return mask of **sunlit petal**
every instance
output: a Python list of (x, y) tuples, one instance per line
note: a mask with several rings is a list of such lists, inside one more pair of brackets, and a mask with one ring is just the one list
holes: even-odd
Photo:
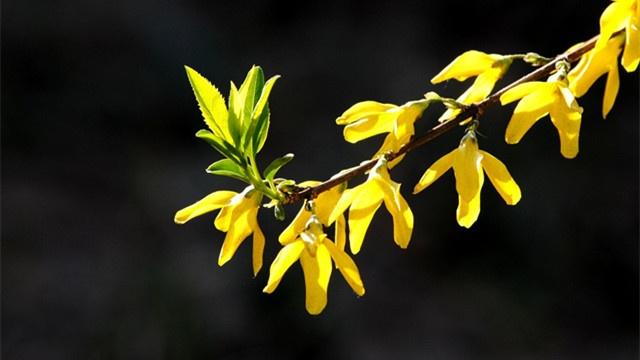
[(244, 206), (237, 206), (231, 215), (231, 224), (223, 242), (218, 261), (218, 265), (222, 266), (232, 258), (240, 245), (253, 231), (249, 219), (251, 212), (251, 208)]
[(196, 217), (209, 212), (226, 206), (229, 202), (237, 193), (230, 191), (217, 191), (208, 195), (204, 198), (189, 206), (177, 212), (174, 219), (175, 223), (182, 224)]
[(595, 49), (598, 50), (604, 47), (613, 33), (624, 28), (632, 14), (631, 7), (635, 0), (620, 0), (613, 2), (605, 9), (600, 18), (600, 36), (595, 45)]
[(383, 112), (396, 106), (392, 104), (385, 104), (373, 101), (364, 101), (355, 104), (343, 113), (340, 117), (335, 120), (338, 125), (346, 125), (364, 118), (368, 118), (373, 116), (377, 116), (378, 114)]
[(613, 106), (618, 93), (620, 84), (619, 79), (618, 66), (615, 62), (611, 67), (608, 73), (605, 88), (602, 111), (603, 118), (606, 118)]
[(480, 190), (478, 193), (468, 201), (459, 196), (459, 200), (458, 207), (456, 212), (458, 224), (463, 227), (469, 228), (475, 223), (478, 218), (480, 211)]
[(284, 245), (292, 243), (304, 229), (307, 222), (311, 216), (311, 213), (305, 210), (303, 205), (298, 213), (291, 223), (287, 226), (279, 236), (278, 241), (279, 239), (280, 244)]
[(479, 151), (483, 154), (482, 165), (489, 179), (495, 188), (508, 205), (514, 205), (518, 203), (521, 198), (521, 190), (510, 174), (505, 165), (499, 160), (490, 154), (484, 151)]
[(301, 241), (296, 241), (282, 248), (271, 265), (270, 268), (270, 272), (268, 282), (262, 292), (270, 293), (274, 291), (280, 282), (284, 274), (294, 262), (295, 262), (299, 259), (301, 254), (305, 247), (304, 243)]
[(337, 219), (335, 223), (335, 235), (336, 245), (339, 249), (344, 251), (346, 244), (347, 240), (346, 233), (346, 221), (344, 215), (340, 215)]
[(257, 221), (258, 208), (254, 208), (256, 209), (251, 210), (248, 216), (250, 226), (253, 232), (252, 253), (252, 264), (255, 277), (261, 268), (263, 264), (263, 255), (265, 244), (265, 237)]
[[(633, 21), (630, 22), (626, 29), (626, 43), (621, 63), (627, 72), (632, 72), (636, 70), (640, 61), (640, 20), (636, 16)], [(640, 4), (635, 5), (640, 9)]]
[(527, 82), (516, 86), (508, 90), (503, 94), (500, 97), (501, 104), (504, 105), (510, 103), (514, 101), (522, 98), (534, 92), (542, 91), (546, 91), (546, 93), (552, 92), (555, 85), (550, 83), (544, 82)]
[(453, 164), (453, 168), (456, 180), (456, 189), (461, 198), (468, 201), (479, 193), (482, 186), (484, 177), (481, 164), (482, 155), (478, 150), (478, 145), (476, 140), (471, 138), (466, 138), (460, 145), (454, 155)]
[(315, 258), (306, 251), (301, 252), (300, 261), (302, 266), (304, 275), (306, 289), (305, 294), (306, 301), (305, 302), (307, 311), (312, 315), (316, 315), (322, 312), (327, 302), (327, 290), (332, 270), (332, 266), (330, 254), (325, 246), (318, 246)]
[(349, 228), (349, 239), (350, 249), (353, 254), (357, 254), (360, 250), (365, 235), (372, 219), (375, 213), (381, 205), (383, 198), (383, 194), (375, 184), (371, 182), (365, 182), (361, 187), (361, 194), (354, 199), (350, 207), (348, 220)]
[(507, 127), (505, 134), (505, 141), (510, 144), (517, 144), (531, 127), (541, 118), (547, 114), (551, 105), (556, 99), (546, 90), (535, 92), (522, 98), (516, 107)]
[(479, 51), (471, 50), (460, 55), (449, 64), (438, 74), (431, 79), (431, 83), (435, 84), (454, 78), (459, 81), (463, 81), (470, 77), (475, 76), (490, 68), (499, 57), (494, 55), (490, 55)]
[(576, 111), (571, 111), (567, 108), (559, 104), (553, 107), (550, 114), (552, 122), (557, 129), (560, 139), (561, 153), (565, 158), (572, 159), (578, 154), (579, 148), (579, 135), (581, 119), (581, 113)]
[(356, 294), (360, 296), (364, 295), (365, 289), (358, 269), (355, 263), (350, 256), (327, 239), (322, 243), (327, 248), (337, 267), (347, 282)]
[(457, 149), (450, 152), (439, 159), (430, 166), (424, 173), (414, 188), (413, 193), (416, 194), (420, 192), (429, 186), (452, 167), (455, 154)]
[(356, 143), (364, 139), (384, 133), (392, 131), (394, 126), (394, 119), (390, 119), (390, 121), (386, 121), (382, 116), (365, 118), (349, 124), (343, 129), (343, 133), (345, 140), (351, 143)]
[(355, 198), (361, 190), (361, 185), (354, 188), (345, 190), (341, 195), (340, 199), (339, 199), (329, 217), (328, 223), (331, 224), (336, 220), (338, 216), (342, 215), (351, 204)]

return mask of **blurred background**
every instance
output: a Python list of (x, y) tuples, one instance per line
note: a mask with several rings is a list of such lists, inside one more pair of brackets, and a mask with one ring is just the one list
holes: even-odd
[[(193, 1), (10, 1), (2, 2), (2, 354), (4, 359), (326, 359), (636, 359), (638, 350), (638, 74), (621, 73), (621, 92), (606, 122), (600, 118), (603, 78), (579, 102), (584, 108), (579, 157), (571, 161), (561, 158), (557, 134), (547, 117), (532, 128), (519, 146), (507, 146), (502, 139), (513, 105), (489, 110), (482, 120), (480, 146), (504, 161), (524, 192), (522, 201), (508, 208), (488, 182), (484, 185), (481, 216), (471, 230), (460, 229), (455, 220), (457, 197), (451, 172), (417, 197), (409, 192), (427, 166), (457, 145), (463, 131), (452, 132), (410, 154), (391, 174), (400, 183), (417, 219), (411, 244), (406, 252), (393, 245), (390, 216), (382, 209), (375, 217), (362, 251), (356, 257), (368, 293), (357, 299), (338, 272), (333, 273), (327, 309), (317, 318), (305, 313), (302, 271), (294, 264), (274, 295), (262, 294), (269, 266), (279, 248), (276, 237), (285, 226), (263, 210), (259, 221), (268, 238), (264, 269), (252, 279), (249, 241), (243, 245), (232, 261), (220, 269), (215, 263), (224, 235), (213, 228), (211, 214), (179, 227), (172, 222), (175, 211), (218, 189), (241, 190), (239, 182), (206, 174), (203, 170), (220, 156), (193, 135), (204, 126), (182, 66), (188, 63), (227, 93), (230, 79), (239, 84), (252, 64), (262, 65), (267, 76), (282, 74), (271, 96), (272, 126), (266, 145), (259, 158), (263, 165), (290, 151), (297, 156), (280, 174), (298, 180), (323, 179), (370, 156), (383, 139), (377, 138), (355, 145), (346, 143), (333, 120), (353, 103), (367, 99), (403, 104), (432, 89), (454, 98), (470, 83), (432, 86), (428, 80), (460, 53), (472, 49), (505, 54), (532, 51), (551, 56), (598, 33), (598, 18), (609, 1), (296, 2)], [(431, 108), (418, 125), (419, 132), (433, 126), (441, 110)], [(529, 69), (516, 63), (500, 87)], [(296, 205), (287, 208), (288, 220), (297, 212)]]

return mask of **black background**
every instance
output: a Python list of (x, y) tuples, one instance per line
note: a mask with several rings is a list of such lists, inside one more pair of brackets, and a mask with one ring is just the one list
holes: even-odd
[[(455, 224), (456, 195), (452, 173), (415, 198), (409, 191), (427, 166), (457, 145), (462, 131), (453, 132), (410, 154), (391, 174), (402, 186), (417, 220), (411, 244), (406, 252), (393, 245), (390, 217), (382, 210), (376, 215), (362, 251), (356, 257), (368, 294), (358, 299), (335, 271), (325, 312), (314, 318), (304, 311), (304, 285), (299, 265), (293, 266), (274, 295), (262, 294), (269, 264), (279, 249), (276, 237), (284, 226), (263, 210), (259, 220), (267, 236), (265, 267), (255, 280), (251, 276), (249, 243), (244, 244), (231, 262), (221, 269), (215, 264), (223, 235), (212, 227), (212, 214), (178, 227), (172, 221), (175, 211), (217, 189), (242, 189), (235, 181), (208, 175), (202, 170), (220, 157), (192, 134), (204, 127), (182, 66), (192, 66), (227, 93), (230, 79), (240, 83), (252, 63), (262, 65), (267, 75), (282, 74), (271, 96), (272, 128), (260, 160), (263, 165), (289, 151), (298, 156), (280, 175), (300, 180), (325, 178), (366, 158), (380, 145), (380, 137), (354, 146), (345, 142), (333, 120), (354, 102), (369, 99), (403, 104), (432, 89), (455, 98), (469, 83), (432, 86), (428, 80), (457, 55), (470, 49), (501, 53), (534, 51), (551, 56), (598, 33), (598, 18), (608, 1), (297, 2), (133, 1), (9, 1), (2, 3), (2, 352), (5, 359), (247, 359), (254, 358), (411, 359), (629, 359), (637, 357), (638, 313), (638, 74), (621, 73), (621, 92), (607, 121), (600, 118), (603, 79), (580, 102), (584, 109), (579, 157), (570, 161), (560, 157), (557, 134), (547, 117), (539, 122), (517, 146), (507, 146), (502, 139), (513, 105), (489, 110), (482, 120), (480, 146), (504, 161), (524, 191), (520, 204), (509, 208), (486, 181), (480, 218), (470, 231)], [(432, 108), (418, 124), (419, 132), (433, 125), (441, 110)], [(528, 69), (516, 64), (500, 87)], [(289, 220), (298, 209), (288, 207)]]

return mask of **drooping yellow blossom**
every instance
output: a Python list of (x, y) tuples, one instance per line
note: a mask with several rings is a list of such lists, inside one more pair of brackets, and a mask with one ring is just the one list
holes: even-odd
[(269, 277), (267, 284), (263, 290), (266, 293), (272, 293), (278, 286), (284, 274), (295, 261), (299, 260), (303, 271), (305, 283), (305, 307), (310, 314), (316, 315), (322, 312), (327, 302), (327, 292), (332, 270), (332, 260), (349, 285), (358, 296), (364, 295), (365, 291), (357, 266), (348, 254), (341, 249), (324, 234), (322, 224), (317, 215), (312, 215), (306, 225), (305, 230), (300, 233), (299, 237), (285, 245), (280, 251), (271, 265)]
[(499, 98), (503, 106), (521, 98), (515, 109), (507, 128), (505, 135), (505, 141), (510, 144), (517, 144), (528, 130), (541, 118), (549, 114), (552, 122), (559, 134), (561, 154), (566, 158), (573, 158), (577, 155), (579, 148), (579, 135), (582, 110), (568, 86), (567, 81), (560, 72), (551, 76), (547, 82), (529, 82), (518, 85), (507, 91)]
[(414, 188), (414, 194), (419, 193), (434, 182), (444, 173), (453, 168), (458, 196), (457, 220), (459, 225), (468, 228), (472, 226), (478, 218), (480, 211), (480, 200), (481, 190), (484, 180), (484, 170), (495, 188), (508, 205), (514, 205), (518, 203), (521, 197), (521, 192), (519, 187), (512, 177), (503, 163), (492, 155), (479, 149), (477, 140), (474, 131), (469, 131), (463, 138), (458, 148), (445, 155), (430, 166), (425, 172)]
[[(414, 124), (428, 106), (430, 99), (411, 101), (401, 106), (370, 101), (366, 101), (355, 104), (345, 111), (335, 122), (339, 125), (346, 125), (343, 131), (345, 140), (351, 143), (356, 143), (367, 138), (388, 132), (382, 145), (376, 153), (374, 158), (390, 151), (395, 152), (403, 145), (408, 142), (415, 133)], [(391, 162), (390, 167), (394, 166), (402, 159), (402, 155)]]
[(608, 41), (606, 46), (597, 50), (594, 49), (583, 55), (577, 65), (568, 74), (569, 87), (576, 97), (582, 97), (598, 78), (606, 73), (607, 77), (602, 108), (602, 116), (605, 118), (613, 106), (619, 89), (619, 76), (617, 59), (622, 49), (623, 37), (614, 37)]
[[(305, 229), (307, 224), (314, 212), (319, 220), (325, 227), (329, 227), (332, 223), (329, 218), (331, 213), (339, 199), (343, 190), (343, 186), (336, 186), (327, 191), (321, 193), (317, 198), (313, 200), (313, 209), (308, 209), (307, 203), (302, 207), (294, 219), (284, 231), (279, 235), (279, 242), (283, 245), (289, 244), (296, 240)], [(335, 241), (339, 249), (344, 250), (346, 242), (346, 221), (342, 214), (335, 219)], [(301, 187), (310, 187), (319, 185), (320, 181), (306, 181), (297, 185)]]
[(625, 29), (625, 47), (621, 63), (627, 72), (632, 72), (636, 70), (640, 61), (640, 7), (637, 0), (614, 0), (604, 11), (600, 18), (600, 36), (595, 45), (595, 50), (599, 50), (607, 46), (607, 42), (615, 32)]
[[(436, 84), (447, 80), (454, 79), (460, 81), (464, 81), (469, 78), (476, 76), (474, 83), (456, 100), (463, 104), (471, 104), (482, 100), (489, 96), (494, 87), (495, 83), (505, 74), (512, 62), (511, 58), (496, 54), (488, 54), (474, 50), (470, 50), (457, 57), (438, 74), (431, 79), (431, 84)], [(460, 110), (456, 109), (449, 109), (440, 117), (439, 121), (445, 121), (454, 118)]]
[(174, 219), (176, 224), (183, 224), (196, 217), (215, 210), (221, 209), (214, 223), (215, 227), (226, 234), (219, 256), (218, 265), (222, 266), (232, 258), (239, 247), (248, 236), (253, 234), (252, 264), (255, 277), (262, 266), (265, 237), (257, 222), (257, 215), (263, 195), (250, 186), (240, 193), (229, 191), (216, 191), (195, 203), (177, 212)]
[(350, 249), (353, 254), (357, 254), (360, 250), (369, 225), (375, 213), (383, 202), (393, 219), (395, 243), (402, 248), (407, 248), (410, 241), (414, 221), (413, 214), (406, 201), (401, 195), (400, 190), (401, 185), (391, 180), (388, 170), (386, 158), (382, 157), (370, 172), (368, 178), (364, 183), (353, 188), (345, 190), (331, 213), (329, 221), (331, 222), (337, 218), (349, 208), (348, 222), (349, 228), (349, 239)]

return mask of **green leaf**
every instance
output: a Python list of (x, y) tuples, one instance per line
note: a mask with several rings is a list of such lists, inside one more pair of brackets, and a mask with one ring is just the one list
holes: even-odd
[(229, 134), (227, 128), (227, 121), (228, 113), (224, 99), (216, 87), (213, 85), (204, 77), (195, 70), (185, 65), (185, 69), (191, 86), (206, 124), (216, 135), (224, 139), (228, 138)]
[(278, 158), (271, 162), (264, 171), (264, 176), (266, 180), (272, 181), (277, 173), (282, 167), (288, 163), (294, 158), (294, 154), (290, 153)]
[(231, 159), (222, 159), (211, 164), (206, 170), (206, 172), (211, 174), (231, 177), (245, 182), (249, 182), (245, 174), (244, 169), (237, 164)]
[(206, 142), (221, 154), (225, 157), (234, 161), (239, 164), (244, 162), (242, 155), (230, 144), (224, 140), (220, 138), (211, 132), (203, 129), (204, 130), (200, 130), (196, 133), (196, 137), (202, 139)]
[(269, 95), (275, 83), (280, 77), (280, 74), (272, 77), (267, 81), (262, 89), (259, 100), (257, 102), (252, 114), (252, 119), (257, 119), (267, 107)]
[(255, 130), (253, 133), (253, 145), (254, 153), (258, 153), (263, 147), (267, 137), (269, 128), (270, 120), (270, 113), (268, 107), (258, 119)]
[[(258, 100), (252, 112), (251, 121), (250, 125), (243, 139), (243, 143), (247, 152), (249, 152), (255, 155), (263, 145), (267, 135), (266, 133), (260, 133), (268, 131), (268, 124), (263, 124), (264, 120), (268, 121), (268, 115), (266, 119), (264, 112), (268, 112), (268, 99), (271, 91), (275, 83), (281, 76), (277, 75), (270, 78), (265, 84)], [(253, 139), (261, 139), (263, 140), (261, 144)], [(260, 122), (261, 118), (263, 122)]]
[(262, 92), (264, 85), (264, 74), (262, 68), (254, 65), (249, 71), (245, 79), (241, 85), (239, 91), (243, 103), (242, 112), (243, 130), (246, 130), (249, 126), (254, 107), (258, 100)]
[(229, 105), (228, 128), (234, 144), (239, 147), (242, 133), (241, 115), (242, 107), (242, 100), (237, 88), (232, 80), (230, 84)]

